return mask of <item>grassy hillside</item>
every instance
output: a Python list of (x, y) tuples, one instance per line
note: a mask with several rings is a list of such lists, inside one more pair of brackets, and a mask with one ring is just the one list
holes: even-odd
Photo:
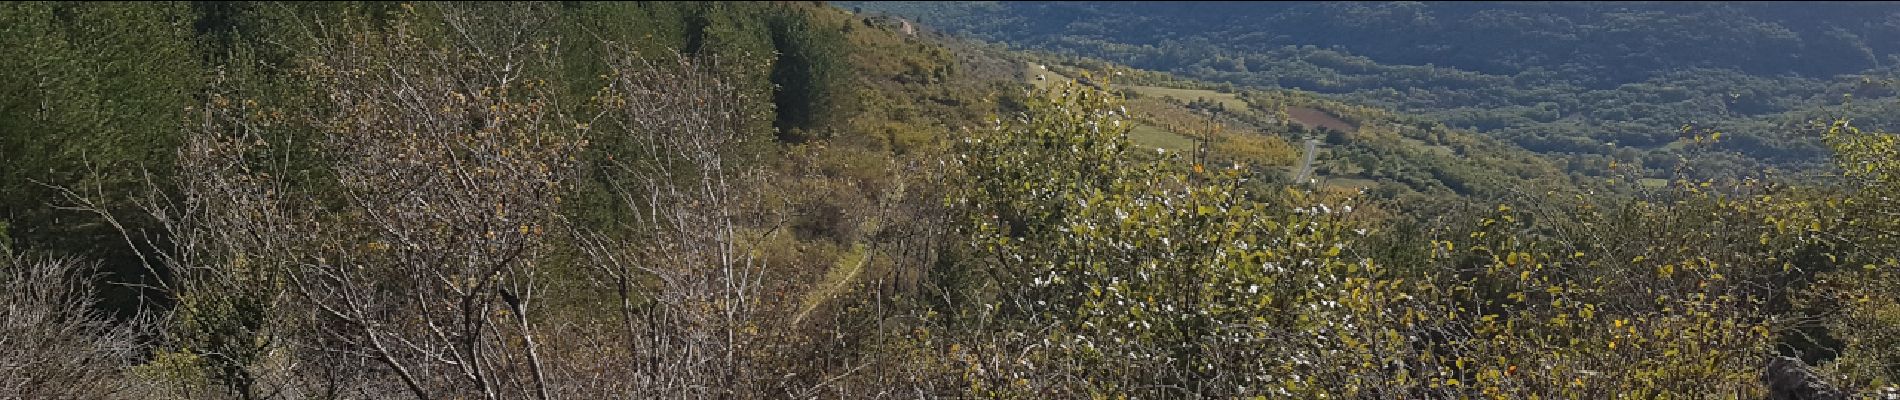
[[(1899, 53), (1900, 29), (1890, 23), (1895, 11), (1869, 4), (1833, 3), (1800, 6), (1791, 3), (1703, 4), (1583, 2), (1559, 4), (1503, 3), (1302, 3), (1092, 4), (1047, 2), (947, 3), (876, 2), (844, 5), (925, 18), (944, 31), (1055, 53), (1091, 57), (1140, 68), (1167, 71), (1202, 80), (1262, 88), (1295, 88), (1421, 115), (1563, 159), (1573, 170), (1595, 175), (1611, 162), (1641, 166), (1653, 177), (1685, 171), (1701, 177), (1755, 175), (1774, 168), (1807, 172), (1824, 166), (1825, 148), (1808, 128), (1813, 121), (1849, 116), (1871, 127), (1891, 128), (1895, 101), (1890, 58)], [(1683, 127), (1724, 132), (1727, 139), (1697, 153), (1670, 146), (1694, 135), (1682, 133)]]

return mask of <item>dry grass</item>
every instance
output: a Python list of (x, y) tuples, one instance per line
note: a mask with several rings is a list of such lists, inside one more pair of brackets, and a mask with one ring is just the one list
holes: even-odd
[(1194, 139), (1148, 124), (1136, 124), (1128, 133), (1131, 141), (1138, 146), (1165, 149), (1171, 151), (1186, 151), (1195, 147)]
[(1175, 98), (1184, 101), (1191, 101), (1201, 97), (1218, 102), (1230, 110), (1244, 110), (1249, 108), (1248, 104), (1233, 93), (1222, 93), (1212, 90), (1190, 89), (1184, 89), (1154, 86), (1148, 86), (1116, 85), (1142, 96)]

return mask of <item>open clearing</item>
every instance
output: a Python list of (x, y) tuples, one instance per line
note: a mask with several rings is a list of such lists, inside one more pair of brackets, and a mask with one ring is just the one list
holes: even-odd
[(1288, 116), (1295, 122), (1299, 123), (1309, 129), (1320, 127), (1328, 128), (1336, 131), (1349, 133), (1357, 131), (1356, 127), (1326, 112), (1316, 109), (1305, 107), (1287, 107)]
[(1444, 156), (1451, 157), (1457, 156), (1456, 150), (1448, 146), (1438, 145), (1432, 145), (1422, 140), (1406, 137), (1400, 137), (1400, 140), (1408, 146), (1418, 148), (1437, 153)]
[(1171, 151), (1186, 151), (1194, 148), (1194, 139), (1168, 131), (1159, 127), (1143, 123), (1137, 123), (1128, 132), (1130, 139), (1135, 145), (1150, 148), (1159, 148)]
[[(1199, 89), (1186, 89), (1151, 86), (1116, 85), (1142, 96), (1167, 97), (1187, 101), (1203, 98), (1218, 102), (1231, 110), (1246, 110), (1250, 106), (1235, 94)], [(1307, 107), (1288, 107), (1288, 115), (1293, 121), (1311, 129), (1323, 127), (1343, 132), (1355, 132), (1357, 127), (1324, 111)]]
[(1174, 98), (1183, 101), (1192, 101), (1198, 98), (1204, 98), (1218, 102), (1230, 110), (1245, 110), (1250, 106), (1233, 93), (1222, 93), (1211, 90), (1189, 89), (1184, 89), (1154, 86), (1115, 85), (1119, 88), (1131, 91), (1141, 96), (1164, 97)]
[[(1250, 106), (1235, 94), (1218, 92), (1213, 90), (1187, 89), (1153, 86), (1116, 85), (1117, 88), (1124, 89), (1144, 97), (1162, 97), (1188, 101), (1202, 98), (1221, 103), (1230, 110), (1246, 110)], [(1159, 148), (1171, 151), (1188, 151), (1194, 148), (1194, 139), (1151, 124), (1139, 123), (1129, 130), (1129, 136), (1133, 143), (1144, 148)], [(1357, 127), (1322, 110), (1306, 107), (1288, 107), (1287, 112), (1292, 121), (1311, 129), (1323, 127), (1343, 132), (1357, 132)], [(1355, 174), (1326, 174), (1314, 173), (1311, 178), (1317, 180), (1322, 187), (1349, 189), (1363, 189), (1377, 186), (1378, 182)], [(1454, 152), (1450, 147), (1429, 145), (1415, 139), (1407, 139), (1408, 144), (1451, 156)], [(1047, 73), (1050, 79), (1059, 79), (1057, 74), (1041, 70), (1032, 64), (1027, 71), (1033, 83), (1044, 87), (1048, 81), (1033, 81), (1034, 73)], [(1290, 175), (1297, 173), (1296, 166), (1281, 167)], [(1326, 149), (1320, 148), (1315, 152), (1323, 153)]]
[(1069, 79), (1069, 78), (1046, 68), (1042, 65), (1031, 62), (1028, 62), (1023, 65), (1022, 76), (1025, 81), (1039, 89), (1048, 87), (1051, 83)]

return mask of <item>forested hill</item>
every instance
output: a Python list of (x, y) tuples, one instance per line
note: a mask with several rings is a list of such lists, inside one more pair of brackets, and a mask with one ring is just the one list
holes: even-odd
[(1477, 128), (1537, 152), (1563, 156), (1580, 170), (1599, 169), (1609, 162), (1640, 163), (1657, 175), (1677, 170), (1684, 125), (1727, 132), (1720, 152), (1689, 157), (1689, 169), (1706, 176), (1745, 174), (1770, 166), (1813, 167), (1825, 151), (1806, 128), (1810, 120), (1849, 115), (1866, 124), (1885, 127), (1894, 124), (1892, 70), (1900, 49), (1900, 9), (1878, 3), (1472, 2), (1298, 3), (990, 2), (980, 3), (868, 2), (843, 5), (918, 17), (931, 27), (968, 37), (1108, 60), (1141, 68), (1169, 71), (1200, 79), (1254, 86), (1300, 88), (1431, 116), (1455, 127)]
[[(1000, 2), (992, 3), (864, 4), (866, 8), (926, 16), (931, 24), (971, 37), (1037, 46), (1073, 45), (1095, 41), (1151, 46), (1205, 42), (1221, 45), (1230, 58), (1239, 53), (1269, 51), (1285, 45), (1333, 47), (1386, 64), (1443, 66), (1492, 75), (1513, 75), (1534, 69), (1580, 75), (1572, 78), (1597, 89), (1644, 80), (1663, 70), (1694, 67), (1731, 68), (1758, 75), (1797, 74), (1814, 77), (1853, 73), (1891, 63), (1900, 45), (1900, 10), (1874, 3), (1754, 2), (1736, 3), (1690, 2), (1265, 2), (1122, 2), (1108, 3)], [(1168, 56), (1200, 56), (1192, 51), (1140, 59), (1134, 66), (1150, 67), (1197, 62)]]
[[(1240, 10), (1105, 4), (951, 4), (970, 18), (1083, 13), (1047, 30), (1051, 43), (1100, 58), (1022, 51), (945, 36), (938, 22), (812, 2), (0, 2), (0, 399), (308, 399), (1513, 398), (1779, 398), (1900, 393), (1900, 172), (1900, 135), (1860, 127), (1880, 119), (1828, 120), (1805, 142), (1763, 134), (1806, 123), (1810, 100), (1852, 92), (1857, 99), (1891, 96), (1877, 79), (1847, 83), (1711, 64), (1616, 85), (1610, 73), (1571, 79), (1547, 69), (1474, 72), (1452, 66), (1405, 66), (1302, 45), (1257, 52), (1228, 49), (1225, 34), (1280, 28), (1205, 18)], [(1696, 179), (1703, 167), (1743, 168), (1759, 154), (1792, 154), (1804, 142), (1828, 180)], [(1110, 42), (1103, 32), (1167, 33), (1167, 20), (1200, 30), (1157, 45)], [(1267, 5), (1285, 13), (1363, 6)], [(1544, 151), (1540, 156), (1468, 127)], [(1310, 86), (1335, 98), (1274, 86)], [(1177, 72), (1131, 68), (1110, 57)]]

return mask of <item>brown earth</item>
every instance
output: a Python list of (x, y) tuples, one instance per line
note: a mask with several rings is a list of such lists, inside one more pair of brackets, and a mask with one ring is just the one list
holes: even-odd
[(1288, 115), (1293, 121), (1302, 125), (1309, 129), (1317, 127), (1323, 127), (1342, 132), (1351, 133), (1356, 131), (1356, 127), (1324, 111), (1305, 107), (1289, 107), (1287, 111)]

